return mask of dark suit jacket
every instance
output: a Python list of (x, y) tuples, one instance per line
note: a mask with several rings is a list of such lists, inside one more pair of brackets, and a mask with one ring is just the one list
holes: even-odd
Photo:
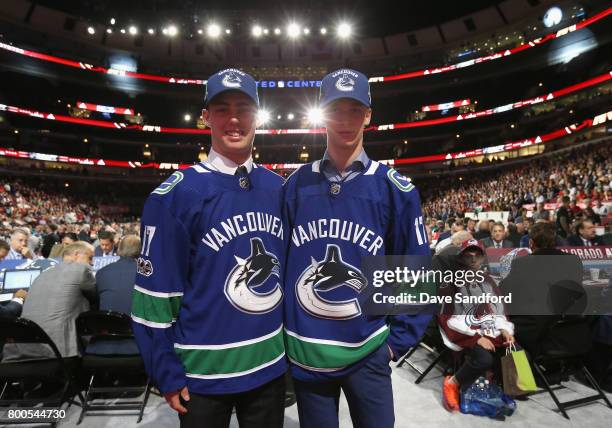
[(96, 273), (96, 285), (99, 298), (99, 304), (100, 310), (110, 310), (124, 313), (130, 316), (131, 310), (132, 293), (134, 286), (134, 282), (136, 274), (136, 262), (133, 258), (121, 257), (117, 261), (102, 268)]
[(22, 305), (16, 301), (11, 301), (6, 302), (0, 304), (0, 317), (9, 318), (15, 318), (19, 317), (22, 311)]
[[(552, 324), (561, 317), (554, 314), (549, 305), (549, 294), (551, 286), (562, 281), (572, 281), (582, 285), (583, 268), (581, 260), (575, 255), (565, 253), (556, 249), (536, 250), (530, 255), (515, 258), (512, 262), (510, 273), (500, 284), (502, 294), (512, 293), (512, 303), (506, 305), (511, 320), (515, 325), (515, 335), (519, 344), (529, 352), (533, 354), (547, 346), (544, 342), (551, 339), (547, 333)], [(572, 341), (573, 337), (568, 337), (563, 340)]]
[[(570, 246), (577, 246), (581, 247), (585, 245), (584, 244), (581, 238), (577, 235), (572, 235), (567, 238), (567, 245)], [(604, 245), (603, 239), (599, 236), (595, 236), (595, 238), (591, 241), (591, 245), (594, 246), (599, 246)]]
[[(487, 237), (489, 238), (485, 238), (480, 241), (484, 246), (486, 248), (494, 247), (494, 243), (492, 237)], [(502, 248), (513, 248), (513, 246), (512, 242), (506, 239), (505, 238), (502, 242)]]
[[(102, 257), (103, 255), (103, 253), (100, 247), (98, 246), (99, 247), (95, 247), (94, 254), (95, 257)], [(112, 255), (115, 256), (116, 254), (116, 252), (114, 248), (112, 251)]]
[(490, 232), (485, 230), (478, 230), (473, 234), (473, 238), (479, 240), (481, 240), (490, 237)]
[[(100, 269), (96, 274), (96, 286), (99, 298), (99, 302), (100, 310), (110, 310), (124, 313), (130, 316), (131, 312), (132, 295), (137, 268), (135, 259), (124, 257), (120, 257), (120, 259)], [(120, 342), (101, 342), (90, 344), (87, 348), (85, 352), (95, 354), (136, 354), (140, 353), (134, 340), (124, 340)]]

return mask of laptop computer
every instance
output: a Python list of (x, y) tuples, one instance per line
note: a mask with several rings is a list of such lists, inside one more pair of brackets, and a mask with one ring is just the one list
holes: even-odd
[(4, 274), (2, 287), (0, 293), (0, 301), (10, 300), (15, 292), (21, 289), (28, 290), (33, 282), (41, 273), (41, 269), (13, 269), (11, 270), (6, 270)]

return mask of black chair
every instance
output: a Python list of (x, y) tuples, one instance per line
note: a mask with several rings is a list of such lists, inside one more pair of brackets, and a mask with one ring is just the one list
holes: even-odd
[[(140, 354), (124, 354), (112, 350), (134, 340), (130, 316), (122, 313), (110, 311), (89, 311), (81, 314), (76, 320), (77, 332), (83, 351), (82, 368), (85, 373), (90, 374), (90, 379), (83, 404), (81, 413), (77, 424), (81, 423), (86, 413), (91, 411), (138, 410), (138, 424), (142, 419), (143, 413), (150, 394), (149, 381), (145, 374), (143, 361)], [(113, 376), (131, 376), (141, 374), (146, 381), (141, 385), (122, 386), (116, 385), (108, 386), (100, 386), (95, 383), (96, 377)], [(114, 403), (94, 404), (95, 395), (125, 396), (126, 392), (140, 396), (144, 395), (143, 399), (136, 401), (122, 398)], [(93, 347), (100, 346), (111, 349), (110, 353), (96, 351), (92, 352)]]
[[(3, 385), (0, 395), (0, 407), (17, 406), (22, 409), (39, 405), (59, 412), (64, 402), (72, 403), (71, 398), (77, 393), (82, 400), (80, 392), (73, 380), (73, 376), (52, 339), (33, 321), (23, 318), (0, 318), (0, 342), (6, 346), (14, 344), (47, 346), (53, 356), (49, 358), (7, 361), (0, 362), (0, 381)], [(43, 384), (51, 381), (58, 382), (61, 386), (59, 393), (54, 393), (45, 397), (34, 397), (25, 385)], [(22, 391), (21, 398), (6, 397), (10, 385), (18, 385)], [(17, 419), (1, 420), (2, 424), (16, 424), (33, 423), (32, 419)], [(48, 423), (53, 427), (58, 423), (58, 418), (39, 419), (37, 423)]]
[[(543, 325), (537, 342), (539, 346), (531, 350), (531, 361), (536, 373), (542, 381), (545, 389), (550, 395), (559, 411), (567, 419), (571, 419), (565, 410), (601, 400), (611, 409), (612, 404), (584, 364), (587, 355), (591, 347), (591, 318), (579, 315), (587, 306), (586, 293), (581, 285), (571, 281), (561, 281), (551, 285), (548, 297), (548, 303), (554, 314), (546, 317), (547, 323)], [(597, 394), (569, 401), (561, 402), (554, 391), (564, 387), (562, 383), (563, 378), (575, 373), (581, 373)], [(558, 367), (556, 371), (546, 370), (552, 366)], [(551, 385), (559, 385), (559, 388), (552, 388)], [(556, 373), (555, 379), (551, 373)]]
[[(436, 317), (433, 317), (423, 337), (419, 343), (413, 347), (400, 359), (396, 365), (396, 367), (402, 367), (405, 363), (412, 369), (419, 374), (414, 384), (420, 384), (432, 369), (444, 358), (448, 357), (452, 351), (444, 345), (438, 326)], [(429, 355), (433, 356), (433, 360), (423, 369), (422, 369), (409, 359), (420, 348), (424, 349)]]

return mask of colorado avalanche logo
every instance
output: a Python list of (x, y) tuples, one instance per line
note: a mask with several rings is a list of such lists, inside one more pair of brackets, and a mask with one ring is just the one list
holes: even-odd
[(229, 72), (224, 76), (222, 80), (222, 84), (226, 87), (234, 88), (238, 88), (241, 87), (242, 80), (234, 73), (233, 72)]
[(367, 286), (367, 280), (359, 270), (342, 260), (341, 252), (339, 246), (328, 244), (324, 260), (319, 262), (312, 258), (311, 266), (305, 269), (298, 279), (296, 285), (296, 294), (299, 302), (303, 309), (312, 315), (320, 318), (333, 319), (350, 319), (361, 315), (361, 309), (357, 298), (340, 301), (333, 301), (322, 298), (321, 294), (343, 286), (350, 287), (359, 293)]
[(353, 91), (354, 89), (355, 82), (349, 75), (345, 73), (336, 81), (335, 87), (339, 90), (345, 92)]
[(480, 326), (487, 323), (492, 320), (495, 314), (495, 308), (489, 303), (480, 303), (469, 308), (466, 313), (466, 324), (469, 326)]
[(241, 311), (253, 314), (263, 314), (271, 311), (279, 305), (283, 297), (281, 285), (277, 282), (272, 291), (264, 293), (259, 293), (253, 290), (262, 285), (272, 276), (279, 278), (280, 270), (280, 264), (278, 259), (274, 254), (267, 252), (260, 238), (251, 238), (251, 254), (245, 259), (235, 256), (237, 263), (228, 276), (225, 283), (224, 290), (226, 296), (232, 305)]

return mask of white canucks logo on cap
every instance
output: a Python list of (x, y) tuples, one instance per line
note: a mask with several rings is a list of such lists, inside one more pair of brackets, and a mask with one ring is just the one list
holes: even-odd
[(336, 82), (335, 87), (339, 90), (344, 92), (353, 91), (354, 89), (355, 81), (346, 73), (344, 73)]
[(234, 88), (238, 88), (241, 87), (241, 83), (242, 81), (236, 74), (232, 72), (228, 72), (223, 78), (221, 83), (226, 87)]

